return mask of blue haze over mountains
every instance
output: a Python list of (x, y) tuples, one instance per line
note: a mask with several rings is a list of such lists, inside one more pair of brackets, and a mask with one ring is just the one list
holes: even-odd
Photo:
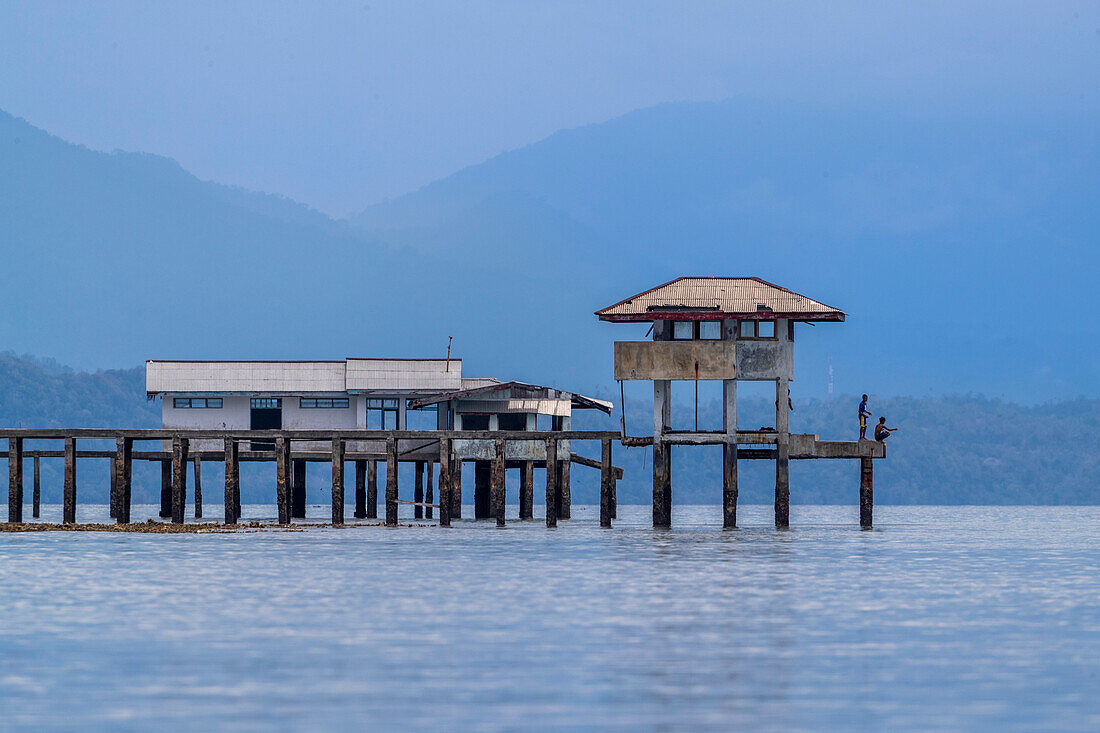
[(551, 136), (339, 222), (288, 199), (199, 181), (169, 159), (141, 153), (101, 153), (70, 145), (16, 118), (0, 113), (0, 236), (5, 257), (0, 279), (6, 303), (0, 338), (4, 348), (43, 355), (82, 368), (132, 366), (147, 358), (338, 358), (349, 355), (441, 356), (451, 335), (466, 374), (515, 378), (612, 395), (611, 342), (644, 335), (644, 329), (599, 324), (591, 311), (680, 274), (758, 275), (846, 310), (848, 323), (800, 328), (794, 395), (822, 397), (831, 359), (838, 393), (921, 395), (972, 392), (1027, 402), (1096, 395), (1098, 325), (1090, 303), (1096, 284), (1100, 163), (1095, 120), (975, 109), (922, 113), (898, 107), (839, 112), (742, 100), (667, 104)]

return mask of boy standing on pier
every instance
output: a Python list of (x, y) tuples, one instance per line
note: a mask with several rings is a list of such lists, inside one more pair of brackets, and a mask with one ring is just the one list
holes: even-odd
[(859, 437), (861, 440), (866, 438), (867, 422), (867, 418), (871, 417), (871, 413), (867, 409), (868, 394), (862, 394), (862, 400), (859, 405), (858, 415), (859, 419), (859, 428), (860, 426)]

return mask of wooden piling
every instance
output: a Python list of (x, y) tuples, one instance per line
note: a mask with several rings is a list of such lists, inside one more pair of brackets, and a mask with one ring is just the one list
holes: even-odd
[(671, 446), (663, 441), (655, 441), (652, 448), (653, 472), (652, 519), (654, 528), (669, 528), (671, 524)]
[(23, 522), (23, 439), (18, 437), (8, 438), (9, 486), (9, 495), (8, 522)]
[(491, 511), (498, 527), (505, 527), (506, 445), (505, 439), (496, 439), (495, 444), (495, 459), (492, 465), (491, 490)]
[(873, 459), (868, 456), (860, 457), (860, 493), (859, 497), (860, 509), (860, 526), (864, 529), (871, 529), (873, 525)]
[(367, 466), (367, 483), (366, 506), (366, 518), (371, 519), (377, 519), (378, 501), (377, 476), (377, 460), (369, 460)]
[(306, 514), (306, 462), (302, 459), (292, 459), (292, 466), (291, 491), (291, 518), (305, 518)]
[(461, 519), (462, 515), (462, 461), (456, 456), (452, 458), (450, 469), (451, 473), (451, 479), (450, 483), (451, 491), (451, 519)]
[(425, 468), (425, 492), (424, 496), (425, 504), (425, 519), (433, 519), (433, 507), (431, 506), (434, 502), (433, 478), (434, 465), (434, 461), (427, 461)]
[(416, 461), (414, 468), (414, 519), (423, 519), (423, 507), (421, 506), (424, 500), (423, 490), (424, 470), (424, 461)]
[(474, 501), (475, 519), (486, 519), (492, 517), (490, 496), (491, 486), (491, 462), (482, 460), (474, 461)]
[(33, 483), (32, 506), (32, 518), (40, 518), (40, 503), (41, 495), (40, 472), (40, 459), (38, 455), (35, 455), (33, 463)]
[(118, 506), (115, 519), (118, 524), (128, 524), (131, 520), (132, 492), (132, 464), (133, 442), (132, 438), (120, 437), (116, 439), (116, 455), (114, 461), (115, 488), (118, 498)]
[(194, 457), (194, 515), (197, 519), (203, 517), (203, 504), (201, 482), (201, 461), (200, 457), (197, 453)]
[(789, 528), (789, 439), (787, 435), (781, 434), (777, 437), (776, 456), (776, 469), (775, 502), (774, 510), (775, 514), (775, 526), (780, 529)]
[(531, 520), (533, 517), (533, 494), (534, 472), (534, 461), (524, 461), (521, 468), (520, 485), (519, 510), (519, 518), (522, 520)]
[(186, 497), (187, 469), (189, 446), (188, 438), (177, 437), (173, 439), (172, 458), (172, 507), (171, 522), (177, 524), (184, 524), (184, 513)]
[(288, 464), (290, 458), (288, 440), (283, 437), (278, 437), (275, 442), (276, 462), (276, 480), (277, 520), (279, 525), (286, 525), (291, 523), (290, 508), (290, 476), (291, 468)]
[(224, 515), (225, 525), (236, 525), (240, 519), (239, 468), (239, 450), (237, 442), (231, 438), (225, 438), (224, 443), (224, 472), (225, 476), (224, 491)]
[(439, 526), (448, 528), (451, 524), (451, 490), (452, 482), (451, 467), (452, 463), (451, 442), (450, 438), (442, 438), (440, 442), (439, 463)]
[(65, 438), (64, 447), (64, 461), (63, 514), (63, 523), (71, 524), (76, 522), (76, 506), (77, 498), (76, 475), (76, 438)]
[(560, 463), (559, 477), (559, 491), (560, 507), (559, 518), (566, 520), (571, 518), (571, 460), (565, 460)]
[(612, 447), (610, 439), (604, 439), (601, 443), (601, 480), (600, 503), (600, 521), (601, 527), (610, 528), (612, 524), (612, 498), (614, 477), (612, 471)]
[(172, 516), (171, 507), (172, 467), (170, 458), (161, 461), (161, 505), (159, 515), (162, 518), (168, 518)]
[(386, 441), (387, 459), (386, 510), (386, 517), (385, 522), (386, 526), (396, 526), (398, 521), (398, 458), (397, 451), (398, 447), (396, 438), (390, 436)]
[(556, 504), (557, 500), (557, 465), (558, 441), (554, 437), (546, 440), (546, 526), (549, 528), (557, 526)]
[(366, 482), (367, 462), (361, 459), (354, 461), (355, 469), (355, 508), (353, 513), (353, 517), (359, 519), (367, 518)]
[(344, 501), (344, 472), (345, 442), (341, 439), (334, 437), (332, 441), (332, 488), (331, 495), (332, 525), (337, 526), (342, 526), (345, 520)]

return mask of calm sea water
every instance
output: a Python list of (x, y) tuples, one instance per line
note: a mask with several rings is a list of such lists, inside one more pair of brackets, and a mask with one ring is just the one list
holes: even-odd
[[(573, 520), (549, 531), (539, 522), (511, 522), (503, 532), (487, 522), (462, 521), (449, 531), (430, 526), (390, 529), (377, 527), (183, 536), (89, 533), (0, 534), (0, 729), (504, 729), (571, 727), (633, 729), (1100, 730), (1100, 507), (876, 507), (876, 531), (859, 532), (855, 507), (792, 507), (792, 531), (774, 531), (769, 506), (741, 507), (741, 530), (722, 532), (719, 507), (675, 507), (673, 531), (652, 531), (647, 507), (621, 507), (616, 530), (599, 530), (595, 507), (575, 507)], [(95, 520), (105, 508), (86, 507), (80, 520)], [(271, 515), (270, 507), (246, 507), (245, 516)], [(155, 507), (135, 507), (134, 519), (155, 515)]]

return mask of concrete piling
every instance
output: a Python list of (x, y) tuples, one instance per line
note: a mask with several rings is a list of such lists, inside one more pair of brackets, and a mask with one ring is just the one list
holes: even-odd
[(423, 509), (422, 504), (424, 500), (423, 488), (424, 474), (424, 461), (416, 461), (414, 468), (414, 519), (423, 519)]
[(425, 494), (424, 499), (426, 504), (425, 508), (425, 519), (433, 519), (433, 507), (431, 506), (434, 502), (433, 478), (434, 462), (426, 461), (425, 486)]
[(451, 486), (451, 519), (462, 519), (462, 461), (456, 456), (452, 458), (450, 469), (451, 475), (450, 488)]
[(560, 505), (559, 518), (566, 520), (571, 518), (571, 460), (565, 460), (560, 462), (559, 475), (559, 492)]
[(76, 438), (66, 438), (64, 445), (64, 460), (63, 513), (63, 523), (71, 524), (76, 522), (76, 504), (77, 498), (76, 475)]
[(670, 528), (671, 521), (671, 446), (664, 442), (654, 442), (652, 451), (653, 473), (652, 523), (654, 528)]
[(371, 519), (377, 519), (378, 503), (377, 464), (377, 460), (369, 460), (367, 463), (367, 482), (366, 505), (366, 518)]
[(776, 528), (784, 529), (789, 527), (789, 438), (784, 434), (780, 434), (777, 439), (776, 454), (776, 465), (775, 504), (774, 508)]
[(614, 479), (612, 471), (612, 448), (610, 439), (603, 439), (601, 443), (601, 479), (600, 502), (600, 527), (610, 528), (612, 524), (612, 494), (614, 490)]
[(116, 455), (113, 462), (115, 473), (115, 490), (118, 496), (118, 509), (116, 515), (116, 523), (121, 524), (128, 524), (131, 520), (132, 492), (132, 467), (133, 439), (119, 436), (116, 440)]
[(8, 453), (9, 471), (9, 495), (8, 522), (23, 522), (23, 438), (13, 437), (8, 439), (9, 449)]
[(396, 526), (398, 522), (398, 467), (397, 440), (393, 437), (389, 437), (386, 442), (387, 458), (386, 507), (386, 517), (385, 522), (386, 526)]
[(533, 517), (533, 494), (534, 472), (534, 461), (524, 461), (521, 468), (520, 483), (519, 512), (519, 518), (522, 520), (531, 520)]
[(506, 445), (505, 439), (496, 439), (495, 444), (495, 459), (492, 465), (491, 490), (491, 512), (496, 521), (497, 527), (505, 527)]
[(290, 509), (290, 484), (289, 448), (287, 439), (279, 437), (275, 440), (276, 463), (276, 476), (277, 522), (281, 525), (286, 525), (291, 522)]
[(35, 455), (33, 463), (33, 483), (32, 506), (32, 518), (40, 518), (41, 483), (40, 482), (40, 459), (38, 455)]
[(860, 457), (860, 490), (859, 494), (860, 512), (860, 526), (864, 529), (871, 529), (873, 525), (873, 462), (871, 457)]
[(109, 518), (116, 519), (118, 515), (119, 498), (117, 494), (116, 465), (115, 457), (110, 458), (109, 473)]
[(201, 460), (197, 453), (194, 457), (194, 514), (195, 518), (203, 518), (203, 504), (201, 482)]
[(224, 443), (224, 472), (225, 476), (224, 489), (224, 520), (226, 525), (234, 525), (238, 523), (240, 516), (239, 476), (239, 450), (237, 442), (231, 438), (225, 438)]
[(367, 518), (366, 476), (367, 468), (367, 460), (355, 460), (355, 508), (353, 513), (353, 517), (359, 519)]
[(172, 464), (170, 458), (161, 462), (161, 505), (159, 515), (162, 519), (172, 517), (171, 508)]
[(558, 442), (556, 438), (546, 440), (546, 515), (546, 527), (557, 527), (557, 468), (558, 462), (556, 458), (558, 451)]
[(175, 524), (183, 524), (186, 495), (187, 469), (189, 442), (187, 438), (175, 437), (172, 444), (172, 484), (171, 521)]
[(292, 466), (291, 489), (291, 518), (305, 518), (306, 514), (306, 462), (302, 459), (292, 459)]
[(451, 523), (451, 497), (452, 473), (451, 469), (452, 461), (452, 448), (450, 439), (444, 438), (440, 440), (439, 467), (439, 526), (444, 527), (449, 527)]
[(345, 520), (344, 499), (344, 471), (345, 441), (335, 436), (332, 440), (332, 456), (331, 461), (332, 481), (331, 500), (332, 522), (333, 526), (342, 526)]

